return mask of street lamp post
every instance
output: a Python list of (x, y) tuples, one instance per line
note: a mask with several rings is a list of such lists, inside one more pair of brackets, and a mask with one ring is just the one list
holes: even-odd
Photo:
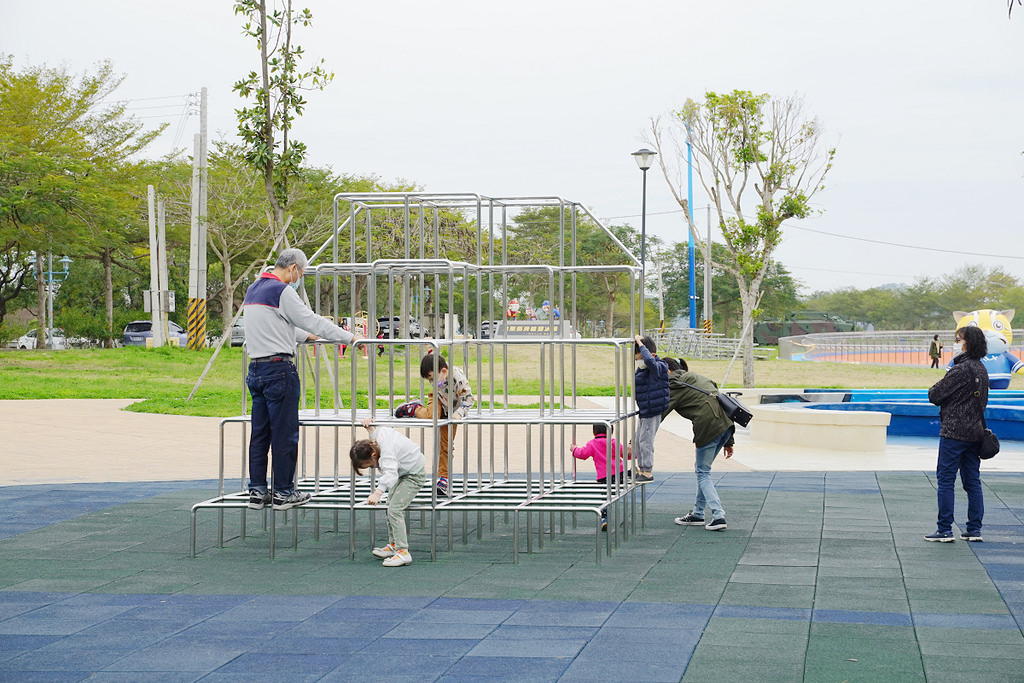
[[(54, 288), (54, 282), (63, 282), (69, 276), (69, 265), (74, 261), (66, 256), (58, 260), (62, 267), (61, 271), (54, 271), (52, 253), (48, 257), (48, 269), (42, 273), (43, 280), (47, 293), (47, 329), (42, 343), (45, 343), (47, 335), (49, 339), (48, 345), (51, 350), (55, 348), (55, 340), (53, 308)], [(41, 342), (37, 339), (36, 345), (38, 349)], [(33, 268), (33, 274), (37, 279), (40, 275), (35, 273)]]
[(640, 290), (641, 294), (640, 301), (640, 331), (643, 335), (645, 325), (646, 249), (646, 172), (651, 166), (657, 152), (643, 148), (631, 153), (642, 173), (642, 202), (641, 225), (641, 252), (640, 261), (641, 269)]

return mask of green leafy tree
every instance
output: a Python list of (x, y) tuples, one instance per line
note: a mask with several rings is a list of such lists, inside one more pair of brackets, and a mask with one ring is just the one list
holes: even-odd
[[(47, 253), (100, 258), (116, 245), (124, 245), (125, 222), (133, 210), (127, 184), (133, 177), (131, 157), (142, 151), (162, 130), (146, 131), (136, 118), (126, 115), (124, 103), (104, 104), (122, 82), (108, 61), (99, 65), (95, 72), (74, 76), (63, 68), (39, 66), (16, 70), (10, 57), (0, 55), (0, 246), (17, 261), (30, 253), (35, 256), (35, 272), (44, 273), (43, 257)], [(41, 339), (44, 327), (45, 293), (44, 278), (36, 279), (38, 330)], [(0, 288), (10, 291), (26, 285), (20, 274), (17, 281), (0, 281)]]
[(783, 221), (812, 215), (811, 200), (821, 189), (834, 157), (834, 149), (822, 149), (822, 132), (817, 120), (804, 118), (802, 101), (799, 97), (777, 98), (738, 90), (724, 95), (708, 91), (700, 102), (690, 99), (666, 121), (651, 119), (650, 141), (655, 147), (664, 177), (683, 213), (695, 243), (705, 255), (708, 248), (691, 219), (683, 180), (687, 162), (687, 138), (692, 148), (694, 170), (713, 205), (729, 258), (720, 264), (736, 281), (742, 310), (744, 386), (754, 387), (753, 326), (776, 249), (781, 242)]
[(292, 136), (293, 123), (303, 112), (306, 102), (303, 92), (307, 90), (322, 90), (333, 78), (333, 73), (326, 70), (322, 59), (309, 69), (302, 70), (299, 63), (304, 53), (302, 47), (293, 43), (293, 29), (298, 26), (309, 27), (312, 23), (312, 14), (309, 9), (293, 10), (291, 0), (287, 0), (268, 11), (266, 0), (241, 0), (234, 3), (234, 12), (245, 17), (244, 33), (255, 40), (260, 53), (260, 71), (253, 71), (233, 85), (233, 90), (252, 103), (236, 110), (239, 134), (244, 142), (245, 157), (261, 174), (269, 207), (267, 215), (275, 247), (283, 240), (287, 245), (289, 186), (299, 176), (307, 148)]

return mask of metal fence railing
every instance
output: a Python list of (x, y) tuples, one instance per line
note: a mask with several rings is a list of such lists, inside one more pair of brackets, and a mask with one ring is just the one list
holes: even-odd
[[(945, 365), (955, 354), (953, 347), (954, 336), (950, 330), (934, 330), (930, 331), (884, 331), (817, 333), (779, 338), (779, 358), (789, 360), (847, 362), (904, 365), (928, 365), (932, 362), (928, 352), (933, 337), (938, 334), (942, 346), (940, 364)], [(1024, 352), (1024, 346), (1019, 345), (1010, 346), (1009, 351), (1020, 358)]]

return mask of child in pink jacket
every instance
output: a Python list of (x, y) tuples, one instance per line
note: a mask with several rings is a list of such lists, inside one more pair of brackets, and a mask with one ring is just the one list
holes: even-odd
[[(600, 484), (606, 483), (609, 475), (616, 476), (621, 482), (623, 453), (621, 447), (616, 442), (614, 438), (609, 439), (608, 432), (611, 428), (601, 422), (593, 425), (594, 438), (582, 447), (572, 444), (571, 451), (574, 458), (581, 460), (592, 458), (595, 466), (596, 476), (596, 482)], [(607, 509), (602, 509), (602, 530), (607, 529)], [(610, 464), (607, 459), (609, 441), (610, 440), (610, 451), (613, 460)]]

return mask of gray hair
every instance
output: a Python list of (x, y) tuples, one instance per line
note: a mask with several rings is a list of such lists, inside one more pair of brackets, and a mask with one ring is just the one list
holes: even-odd
[(283, 269), (287, 268), (293, 264), (298, 265), (300, 271), (304, 271), (308, 263), (307, 257), (301, 249), (295, 248), (289, 248), (282, 251), (275, 262), (275, 267)]

